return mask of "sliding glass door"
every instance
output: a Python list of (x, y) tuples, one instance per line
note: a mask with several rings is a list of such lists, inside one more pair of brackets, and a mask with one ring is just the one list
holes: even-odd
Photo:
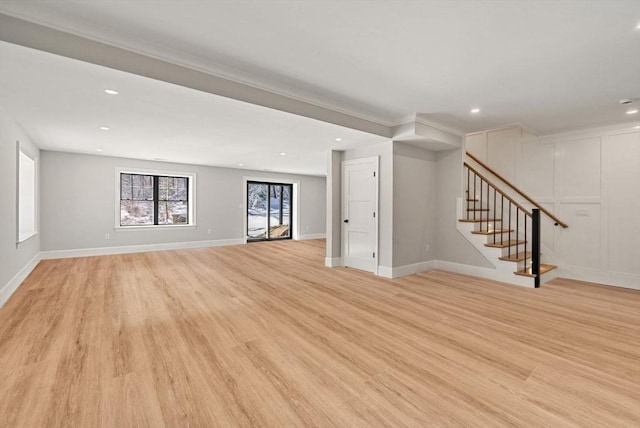
[(247, 237), (248, 241), (274, 240), (278, 239), (291, 239), (292, 235), (292, 184), (261, 182), (249, 181), (247, 184)]

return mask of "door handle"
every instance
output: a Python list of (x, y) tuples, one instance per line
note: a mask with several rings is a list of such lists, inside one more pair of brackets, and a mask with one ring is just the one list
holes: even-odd
[(344, 223), (349, 223), (349, 221), (350, 220), (346, 219), (345, 218)]

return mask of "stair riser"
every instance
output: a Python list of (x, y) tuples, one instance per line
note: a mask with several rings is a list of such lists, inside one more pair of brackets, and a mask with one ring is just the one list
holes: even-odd
[(502, 257), (514, 256), (516, 254), (516, 250), (519, 253), (524, 253), (525, 251), (525, 245), (523, 244), (516, 246), (510, 246), (511, 250), (509, 254), (509, 247), (505, 248), (502, 249)]
[[(487, 240), (486, 242), (490, 244), (494, 243), (494, 242), (498, 243), (502, 242), (507, 241), (510, 239), (513, 240), (517, 240), (519, 237), (517, 236), (515, 231), (512, 231), (510, 237), (508, 232), (496, 233), (492, 233), (494, 234), (487, 235)], [(520, 237), (520, 241), (523, 238), (521, 237)], [(495, 237), (495, 241), (494, 240), (494, 235)]]
[(500, 229), (502, 228), (500, 222), (491, 222), (487, 223), (486, 221), (481, 221), (483, 222), (474, 223), (474, 231), (487, 230)]

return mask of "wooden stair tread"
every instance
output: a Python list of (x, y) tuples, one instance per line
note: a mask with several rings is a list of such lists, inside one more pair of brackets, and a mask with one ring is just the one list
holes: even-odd
[(523, 261), (523, 260), (531, 258), (531, 252), (520, 252), (516, 255), (517, 254), (512, 254), (511, 256), (499, 257), (499, 259), (505, 261), (516, 262)]
[(525, 242), (527, 241), (519, 240), (506, 240), (502, 242), (490, 243), (485, 244), (485, 246), (495, 248), (505, 248), (511, 246), (519, 245), (527, 243)]
[[(541, 275), (552, 270), (556, 268), (556, 266), (555, 265), (551, 265), (541, 264), (540, 267), (540, 273)], [(534, 277), (534, 276), (531, 272), (531, 267), (526, 268), (526, 269), (514, 272), (517, 275), (530, 277)]]
[(486, 235), (491, 235), (504, 233), (513, 232), (513, 229), (495, 229), (491, 230), (486, 230), (474, 231), (470, 232), (473, 234)]
[(503, 220), (499, 219), (489, 219), (483, 218), (485, 219), (459, 219), (459, 222), (478, 223), (481, 222), (500, 222)]

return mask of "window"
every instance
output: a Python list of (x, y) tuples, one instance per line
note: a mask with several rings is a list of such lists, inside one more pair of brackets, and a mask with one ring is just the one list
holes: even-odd
[(170, 175), (119, 171), (119, 215), (118, 223), (119, 227), (141, 226), (193, 225), (193, 204), (192, 191), (194, 175)]
[(17, 232), (17, 242), (22, 242), (36, 234), (36, 184), (37, 180), (36, 173), (36, 160), (24, 152), (18, 143), (17, 179), (18, 185), (18, 192), (17, 196), (18, 200), (18, 213), (17, 217), (18, 223)]
[(292, 225), (292, 204), (293, 184), (287, 184), (251, 181), (247, 181), (247, 237), (248, 241), (270, 240), (281, 239), (291, 239), (292, 235), (291, 227)]

